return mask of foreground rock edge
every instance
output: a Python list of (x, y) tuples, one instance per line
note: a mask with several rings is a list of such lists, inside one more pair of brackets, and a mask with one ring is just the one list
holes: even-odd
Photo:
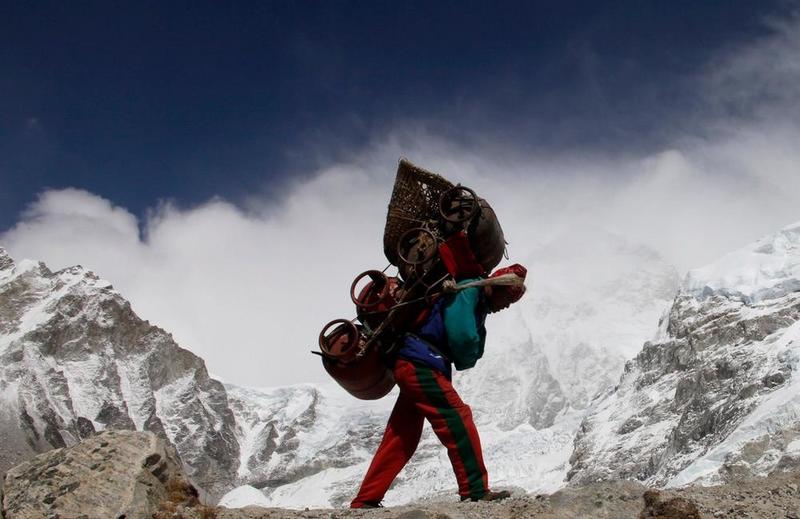
[(5, 475), (2, 491), (2, 514), (5, 519), (36, 517), (97, 517), (128, 518), (151, 517), (170, 496), (171, 487), (176, 487), (176, 481), (187, 481), (175, 450), (151, 432), (105, 431), (68, 448), (55, 449), (39, 455), (10, 469)]
[(771, 517), (800, 518), (800, 471), (796, 470), (714, 487), (693, 486), (668, 490), (649, 489), (637, 482), (618, 480), (596, 482), (563, 489), (550, 495), (531, 496), (517, 489), (508, 500), (489, 503), (462, 503), (455, 501), (432, 501), (373, 510), (327, 509), (300, 510), (254, 507), (231, 509), (204, 505), (199, 499), (197, 491), (187, 479), (174, 451), (150, 432), (105, 431), (72, 447), (50, 451), (10, 469), (2, 485), (2, 517), (9, 519), (36, 517), (112, 517), (168, 519), (227, 519), (330, 518), (371, 517), (391, 519), (478, 519), (534, 518), (545, 519), (568, 518), (715, 518), (737, 517), (754, 518)]
[[(427, 502), (389, 508), (366, 510), (332, 509), (292, 510), (273, 508), (249, 507), (238, 509), (215, 508), (216, 519), (256, 519), (303, 518), (307, 519), (372, 517), (384, 519), (515, 519), (523, 518), (544, 519), (595, 519), (646, 518), (674, 519), (763, 518), (800, 518), (800, 470), (725, 485), (706, 487), (694, 486), (668, 490), (648, 488), (637, 482), (618, 480), (596, 482), (574, 487), (568, 487), (550, 495), (528, 495), (517, 491), (507, 500), (490, 503)], [(199, 512), (189, 509), (184, 511), (184, 518), (202, 518)]]

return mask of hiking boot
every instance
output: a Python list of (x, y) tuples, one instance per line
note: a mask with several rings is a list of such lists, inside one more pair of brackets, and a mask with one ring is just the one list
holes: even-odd
[(469, 500), (474, 502), (481, 501), (497, 501), (505, 499), (511, 497), (511, 492), (504, 490), (495, 492), (493, 491), (487, 491), (482, 497), (478, 498), (462, 497), (460, 501), (465, 501)]

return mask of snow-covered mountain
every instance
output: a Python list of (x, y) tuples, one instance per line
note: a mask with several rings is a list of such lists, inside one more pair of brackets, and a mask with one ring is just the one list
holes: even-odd
[(176, 446), (190, 474), (198, 484), (215, 495), (228, 489), (238, 469), (239, 449), (234, 432), (235, 423), (223, 385), (209, 377), (202, 359), (177, 345), (168, 333), (137, 317), (128, 303), (106, 282), (78, 266), (51, 273), (43, 263), (24, 261), (17, 264), (0, 247), (0, 442), (3, 446), (0, 461), (0, 472), (38, 452), (70, 445), (95, 431), (106, 429), (131, 429), (152, 431)]
[[(800, 222), (687, 275), (679, 291), (676, 271), (651, 251), (606, 232), (566, 234), (537, 250), (528, 260), (530, 290), (522, 302), (488, 320), (487, 352), (476, 368), (455, 375), (454, 384), (473, 409), (493, 485), (521, 487), (531, 492), (549, 492), (565, 484), (612, 478), (634, 478), (659, 486), (735, 480), (800, 465), (800, 377), (794, 376), (800, 362)], [(287, 507), (340, 506), (352, 497), (382, 434), (395, 394), (376, 402), (357, 401), (332, 383), (261, 389), (225, 386), (209, 377), (202, 360), (177, 345), (167, 333), (138, 318), (114, 288), (78, 266), (53, 273), (39, 262), (15, 262), (0, 248), (0, 443), (0, 470), (45, 449), (70, 444), (98, 429), (148, 429), (171, 441), (200, 485), (217, 494), (243, 484), (223, 499), (223, 504), (255, 503)], [(445, 452), (427, 427), (418, 451), (387, 496), (387, 505), (454, 493), (455, 483)]]
[(688, 274), (670, 310), (661, 323), (659, 334), (628, 364), (618, 386), (593, 403), (577, 437), (569, 476), (572, 483), (611, 478), (634, 478), (655, 485), (683, 485), (691, 482), (712, 483), (765, 474), (800, 463), (800, 377), (796, 376), (800, 357), (800, 222)]

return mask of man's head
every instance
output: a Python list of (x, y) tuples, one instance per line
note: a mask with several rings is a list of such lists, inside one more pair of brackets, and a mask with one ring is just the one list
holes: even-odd
[(504, 309), (521, 299), (526, 290), (524, 282), (527, 272), (527, 270), (523, 265), (515, 264), (510, 266), (499, 269), (490, 275), (490, 278), (495, 278), (512, 274), (519, 278), (518, 282), (513, 284), (493, 285), (485, 287), (485, 292), (488, 309), (491, 314)]

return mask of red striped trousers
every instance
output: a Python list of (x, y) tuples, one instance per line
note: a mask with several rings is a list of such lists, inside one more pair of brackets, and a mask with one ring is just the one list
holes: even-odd
[(455, 473), (460, 496), (467, 498), (481, 498), (488, 490), (488, 478), (482, 455), (479, 436), (473, 420), (471, 410), (461, 399), (448, 379), (441, 373), (430, 368), (415, 365), (403, 359), (398, 359), (394, 369), (395, 379), (400, 389), (400, 394), (391, 414), (381, 443), (371, 463), (356, 497), (350, 505), (354, 508), (360, 508), (366, 503), (379, 503), (395, 478), (413, 455), (420, 440), (424, 419), (429, 421), (435, 434), (446, 448)]

